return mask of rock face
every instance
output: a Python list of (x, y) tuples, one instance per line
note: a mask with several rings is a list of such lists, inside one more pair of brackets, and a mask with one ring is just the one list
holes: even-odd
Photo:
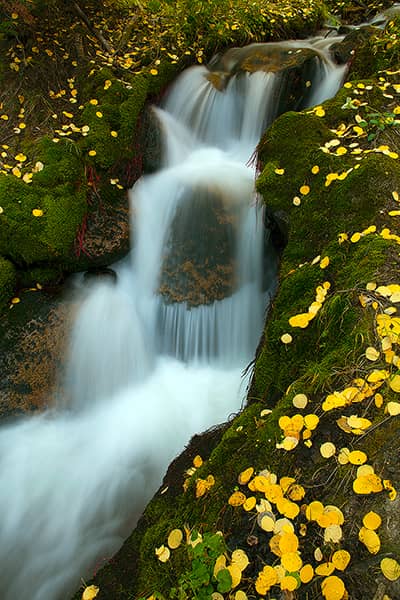
[(178, 210), (171, 227), (171, 232), (168, 245), (172, 249), (165, 257), (161, 275), (160, 292), (168, 302), (186, 302), (191, 306), (210, 303), (222, 299), (231, 294), (235, 284), (236, 246), (236, 225), (234, 215), (227, 212), (222, 199), (214, 192), (202, 189), (196, 189), (186, 193), (197, 196), (195, 203), (182, 201), (182, 205)]
[(9, 309), (8, 319), (3, 321), (0, 327), (0, 369), (2, 374), (0, 386), (0, 419), (16, 417), (30, 412), (39, 411), (52, 406), (55, 396), (60, 392), (58, 378), (62, 364), (68, 321), (68, 308), (66, 303), (62, 302), (59, 294), (50, 294), (37, 291), (26, 291), (21, 298), (21, 302)]
[(74, 269), (81, 270), (97, 267), (105, 267), (120, 259), (127, 254), (130, 248), (130, 228), (129, 203), (127, 193), (115, 204), (101, 204), (95, 212), (88, 213), (81, 226), (74, 244)]

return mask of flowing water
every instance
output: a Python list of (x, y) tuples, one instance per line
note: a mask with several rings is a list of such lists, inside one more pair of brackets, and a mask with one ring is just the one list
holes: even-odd
[[(115, 267), (118, 282), (104, 281), (80, 287), (64, 385), (68, 398), (67, 405), (2, 429), (0, 437), (0, 597), (4, 600), (28, 597), (32, 600), (64, 600), (94, 568), (116, 551), (161, 483), (163, 472), (192, 435), (226, 419), (240, 408), (246, 387), (240, 373), (253, 356), (263, 325), (263, 314), (275, 284), (275, 260), (273, 253), (265, 260), (264, 251), (268, 244), (262, 213), (254, 194), (254, 170), (247, 164), (266, 125), (279, 113), (276, 101), (283, 77), (274, 73), (255, 72), (230, 77), (224, 91), (219, 91), (207, 80), (208, 70), (202, 66), (189, 69), (178, 79), (162, 108), (155, 110), (163, 134), (163, 150), (158, 171), (139, 180), (131, 192), (134, 246), (130, 257)], [(219, 219), (227, 232), (223, 271), (229, 273), (231, 290), (224, 298), (208, 296), (203, 302), (175, 301), (160, 293), (166, 256), (175, 252), (174, 239), (178, 245), (190, 244), (204, 253), (215, 234), (215, 224)], [(315, 90), (306, 102), (315, 104), (334, 94), (343, 76), (344, 68), (335, 67), (325, 58), (325, 49), (317, 48), (322, 58), (315, 72)], [(205, 259), (205, 279), (212, 277), (215, 266), (212, 252), (221, 250), (218, 240)], [(218, 217), (209, 230), (202, 230), (201, 215), (213, 210), (218, 205)], [(184, 256), (177, 268), (178, 280), (188, 267)], [(307, 42), (293, 43), (293, 49), (302, 48)]]

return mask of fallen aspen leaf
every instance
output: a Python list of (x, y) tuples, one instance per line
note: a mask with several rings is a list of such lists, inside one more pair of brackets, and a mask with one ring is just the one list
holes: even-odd
[(175, 529), (170, 532), (170, 533), (168, 537), (167, 543), (170, 549), (175, 549), (179, 547), (183, 539), (183, 534), (181, 530), (179, 529)]
[(387, 579), (391, 581), (395, 581), (400, 578), (400, 564), (395, 559), (389, 558), (383, 558), (380, 564), (381, 570), (383, 574)]
[(93, 585), (86, 587), (82, 595), (82, 600), (91, 600), (97, 596), (99, 591), (98, 587), (94, 585)]
[(372, 530), (376, 530), (381, 525), (382, 521), (381, 517), (376, 513), (373, 511), (369, 511), (363, 518), (363, 524), (366, 529)]

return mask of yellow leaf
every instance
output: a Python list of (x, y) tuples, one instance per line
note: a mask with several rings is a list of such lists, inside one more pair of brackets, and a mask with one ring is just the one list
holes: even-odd
[(258, 575), (255, 585), (256, 590), (259, 594), (264, 595), (268, 592), (270, 588), (278, 582), (278, 577), (277, 573), (273, 567), (266, 565)]
[(111, 136), (115, 138), (118, 137), (118, 132), (113, 130), (110, 133)]
[(183, 534), (181, 530), (179, 529), (173, 529), (169, 534), (168, 538), (167, 543), (170, 549), (175, 549), (179, 547), (182, 542), (183, 538)]
[(97, 596), (99, 591), (99, 588), (93, 585), (86, 587), (82, 595), (82, 600), (91, 600)]
[(315, 430), (319, 423), (319, 418), (317, 415), (313, 414), (309, 414), (304, 417), (304, 424), (307, 428), (308, 429), (312, 431)]
[(367, 456), (364, 452), (360, 451), (353, 451), (348, 454), (348, 460), (351, 464), (356, 465), (360, 465), (364, 464), (367, 460)]
[(338, 460), (339, 464), (344, 465), (344, 464), (348, 464), (349, 460), (348, 455), (349, 457), (350, 452), (349, 449), (344, 447), (339, 451)]
[(368, 347), (365, 352), (365, 355), (367, 359), (373, 362), (377, 360), (379, 358), (380, 354), (378, 350), (377, 350), (373, 347)]
[(286, 517), (290, 519), (294, 519), (299, 514), (300, 510), (299, 506), (293, 502), (286, 498), (279, 498), (276, 503), (276, 507), (279, 512)]
[(313, 315), (309, 313), (300, 313), (302, 314), (295, 315), (289, 319), (289, 324), (293, 327), (295, 327), (306, 328), (312, 319), (314, 315)]
[(379, 536), (377, 535), (375, 531), (365, 528), (367, 527), (362, 527), (359, 532), (359, 540), (367, 547), (368, 551), (372, 554), (376, 554), (379, 552), (381, 544)]
[(297, 502), (303, 499), (305, 495), (305, 490), (302, 485), (296, 484), (292, 484), (287, 492), (288, 497), (292, 500), (292, 501)]
[(285, 575), (280, 583), (281, 589), (282, 590), (287, 590), (291, 592), (292, 591), (296, 590), (299, 585), (299, 583), (295, 577), (291, 575)]
[(150, 74), (154, 76), (156, 76), (158, 74), (158, 70), (154, 68), (153, 67), (150, 71)]
[(243, 471), (239, 474), (238, 479), (239, 484), (243, 485), (247, 484), (250, 480), (254, 472), (254, 468), (253, 467), (249, 467)]
[(365, 528), (372, 530), (376, 530), (381, 525), (382, 521), (381, 517), (376, 513), (373, 511), (369, 511), (363, 518), (363, 524)]
[(355, 415), (351, 415), (347, 420), (348, 425), (352, 428), (357, 429), (363, 429), (361, 430), (367, 429), (372, 425), (371, 421), (365, 418), (358, 417)]
[(98, 100), (96, 99), (91, 99), (89, 102), (90, 104), (94, 106), (98, 105)]
[(330, 261), (329, 257), (325, 256), (327, 257), (322, 258), (321, 262), (320, 263), (320, 268), (323, 269), (324, 269), (329, 265)]
[(308, 402), (307, 396), (304, 394), (296, 394), (293, 398), (292, 402), (294, 406), (295, 407), (299, 409), (304, 409), (306, 406)]
[(232, 494), (228, 500), (228, 504), (229, 504), (234, 507), (242, 506), (245, 502), (246, 500), (246, 496), (241, 492), (237, 491)]
[(243, 505), (243, 509), (248, 512), (249, 511), (251, 511), (255, 506), (257, 501), (255, 497), (253, 496), (247, 498)]
[(281, 341), (286, 345), (291, 343), (293, 339), (291, 335), (287, 333), (286, 333), (281, 336)]
[(226, 568), (226, 559), (225, 555), (220, 555), (216, 560), (214, 567), (213, 572), (214, 577), (216, 577), (219, 572), (220, 571)]
[(21, 301), (19, 297), (13, 297), (11, 300), (11, 304), (15, 305), (16, 304), (20, 303), (20, 301)]
[(103, 115), (101, 111), (97, 111), (96, 114), (96, 115), (98, 118), (102, 118), (103, 116)]
[(308, 185), (304, 185), (300, 187), (300, 194), (304, 195), (302, 196), (308, 195), (310, 191), (310, 187)]
[(321, 445), (320, 450), (321, 455), (325, 458), (329, 458), (333, 456), (336, 452), (336, 448), (334, 444), (330, 442), (326, 442)]
[(306, 511), (306, 518), (310, 521), (318, 520), (317, 519), (323, 512), (324, 508), (323, 504), (319, 501), (313, 501), (307, 506)]
[(244, 571), (249, 564), (249, 560), (247, 555), (244, 551), (240, 549), (235, 549), (237, 550), (233, 551), (231, 559), (231, 563), (236, 565), (240, 570), (240, 571)]
[(339, 146), (336, 151), (336, 155), (339, 156), (343, 155), (347, 153), (347, 149), (345, 147), (341, 146)]
[(400, 393), (400, 375), (394, 375), (394, 376), (390, 378), (389, 383), (390, 388), (394, 391), (398, 393)]
[(380, 477), (374, 473), (370, 473), (372, 474), (358, 476), (353, 483), (353, 489), (355, 493), (365, 495), (363, 494), (378, 493), (383, 490), (382, 482)]
[(233, 563), (227, 567), (228, 572), (229, 571), (231, 578), (232, 582), (231, 587), (233, 589), (238, 586), (241, 580), (242, 575), (241, 570), (238, 565)]
[(325, 528), (324, 535), (324, 542), (327, 543), (337, 543), (342, 539), (343, 535), (342, 529), (339, 525), (335, 524), (336, 525), (329, 525)]
[(169, 548), (163, 545), (155, 549), (155, 553), (159, 561), (164, 563), (168, 561), (170, 557), (170, 552)]
[(387, 413), (391, 416), (396, 416), (400, 415), (400, 403), (392, 401), (391, 401), (387, 403), (386, 409)]
[(315, 175), (319, 173), (320, 169), (321, 168), (317, 165), (314, 165), (311, 170), (312, 174), (314, 174)]
[(283, 175), (285, 173), (285, 169), (283, 168), (276, 168), (274, 172), (278, 175)]
[(314, 570), (311, 564), (305, 564), (300, 570), (300, 574), (299, 572), (301, 582), (304, 583), (309, 583), (313, 578), (314, 574)]
[(94, 150), (90, 150), (88, 153), (89, 156), (96, 156), (97, 152)]
[(323, 597), (327, 600), (343, 600), (346, 590), (343, 581), (339, 577), (335, 576), (330, 576), (322, 581), (321, 585), (321, 589)]
[(43, 210), (41, 209), (33, 209), (32, 211), (32, 215), (35, 217), (39, 217), (43, 216)]
[(330, 575), (334, 572), (335, 568), (335, 566), (330, 562), (326, 562), (321, 564), (316, 567), (315, 572), (318, 575), (325, 576), (325, 577)]
[(344, 571), (347, 567), (350, 561), (351, 557), (349, 552), (345, 550), (338, 550), (334, 552), (334, 553), (331, 560), (337, 570)]
[(198, 468), (202, 466), (203, 462), (203, 460), (200, 455), (196, 455), (193, 460), (193, 466), (196, 468)]
[(400, 564), (395, 559), (389, 558), (383, 558), (380, 564), (381, 570), (384, 576), (390, 581), (397, 581), (400, 577)]
[(20, 153), (16, 155), (15, 158), (18, 162), (22, 162), (26, 161), (27, 157), (22, 153)]
[(257, 521), (259, 525), (263, 530), (267, 532), (271, 532), (274, 531), (275, 523), (275, 517), (272, 512), (269, 512), (265, 513), (261, 513), (257, 519)]

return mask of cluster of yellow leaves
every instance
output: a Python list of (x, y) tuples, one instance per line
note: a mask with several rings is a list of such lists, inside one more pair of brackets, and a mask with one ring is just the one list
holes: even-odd
[(193, 460), (192, 465), (192, 466), (187, 469), (184, 474), (185, 475), (185, 479), (183, 484), (183, 488), (186, 493), (187, 490), (189, 485), (190, 479), (197, 469), (203, 465), (203, 460), (201, 456), (200, 455), (196, 455)]
[(226, 555), (220, 555), (216, 560), (213, 572), (214, 577), (216, 577), (220, 571), (227, 570), (229, 573), (231, 580), (231, 589), (235, 589), (240, 583), (242, 578), (242, 574), (249, 564), (249, 560), (247, 555), (242, 549), (235, 549), (232, 554), (230, 560), (227, 561)]
[(283, 438), (282, 442), (276, 444), (277, 448), (289, 451), (294, 449), (298, 444), (301, 437), (307, 446), (311, 446), (311, 439), (312, 433), (317, 427), (319, 423), (319, 417), (315, 414), (311, 413), (304, 416), (300, 414), (296, 414), (291, 417), (285, 415), (279, 418), (279, 427), (282, 429), (284, 438)]
[[(168, 534), (167, 546), (163, 545), (155, 549), (155, 553), (157, 557), (160, 562), (167, 562), (170, 557), (170, 550), (174, 550), (180, 546), (184, 538), (184, 535), (181, 529), (174, 529)], [(187, 544), (191, 538), (189, 529), (186, 533)], [(198, 544), (202, 539), (197, 539)]]
[[(338, 543), (342, 537), (341, 526), (344, 521), (343, 513), (335, 506), (323, 506), (321, 502), (314, 501), (309, 504), (298, 504), (305, 500), (306, 491), (293, 477), (285, 476), (278, 479), (277, 475), (266, 469), (256, 474), (252, 466), (239, 473), (238, 484), (247, 487), (252, 495), (248, 497), (244, 491), (235, 490), (227, 502), (234, 507), (241, 507), (247, 511), (255, 509), (257, 517), (256, 521), (261, 530), (271, 535), (269, 545), (271, 553), (280, 560), (278, 564), (275, 559), (273, 564), (266, 564), (258, 574), (255, 583), (255, 590), (264, 597), (275, 585), (285, 592), (292, 592), (313, 580), (314, 576), (324, 577), (321, 584), (321, 593), (326, 599), (344, 598), (346, 593), (343, 581), (338, 577), (330, 577), (335, 570), (344, 571), (350, 561), (350, 555), (346, 550), (340, 549), (333, 552), (329, 565), (323, 563), (315, 567), (309, 563), (303, 563), (300, 547), (300, 539), (296, 532), (296, 518), (303, 512), (308, 521), (316, 521), (324, 531), (324, 540), (332, 544)], [(299, 523), (300, 537), (306, 536), (306, 525)], [(315, 560), (322, 561), (322, 554)]]
[[(327, 280), (321, 285), (316, 287), (316, 293), (315, 300), (309, 307), (307, 313), (302, 313), (292, 316), (289, 320), (289, 324), (293, 327), (306, 328), (309, 324), (311, 320), (313, 320), (321, 308), (326, 298), (326, 296), (331, 285)], [(325, 256), (323, 264), (321, 268), (326, 268), (329, 263), (329, 258)]]

